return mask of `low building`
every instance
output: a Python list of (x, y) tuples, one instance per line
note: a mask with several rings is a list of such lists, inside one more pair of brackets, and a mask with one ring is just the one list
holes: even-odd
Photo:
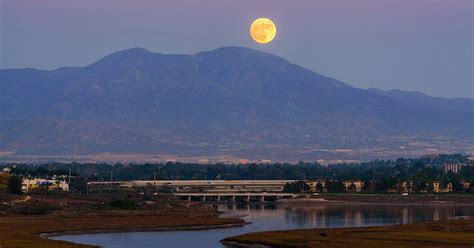
[(24, 192), (28, 192), (34, 189), (39, 189), (56, 190), (69, 191), (69, 184), (65, 181), (67, 180), (49, 179), (23, 179), (22, 184), (22, 191)]
[(307, 185), (308, 184), (310, 188), (310, 191), (314, 193), (317, 192), (327, 192), (327, 189), (326, 184), (327, 186), (326, 180), (310, 180), (312, 181), (308, 181)]
[(436, 193), (449, 193), (453, 192), (453, 185), (452, 183), (448, 183), (445, 185), (439, 182), (433, 182), (433, 192)]
[(360, 180), (345, 180), (347, 181), (343, 181), (344, 186), (346, 191), (350, 191), (361, 192), (363, 188), (364, 184), (364, 182)]
[(444, 189), (443, 188), (443, 192), (448, 193), (454, 192), (453, 191), (453, 185), (452, 183), (448, 183)]
[(470, 182), (462, 180), (461, 182), (460, 182), (464, 191), (469, 191), (471, 188), (472, 184)]
[(11, 169), (7, 167), (5, 169), (4, 167), (2, 171), (0, 171), (1, 174), (10, 174), (11, 173)]
[(439, 182), (433, 182), (433, 192), (436, 193), (441, 193), (442, 189), (441, 191), (441, 183)]
[(454, 173), (455, 174), (459, 173), (462, 168), (464, 165), (465, 164), (455, 163), (447, 163), (443, 165), (443, 170), (446, 174), (450, 172)]
[(404, 181), (400, 186), (400, 191), (404, 193), (413, 193), (415, 188), (415, 186), (414, 182), (410, 181)]

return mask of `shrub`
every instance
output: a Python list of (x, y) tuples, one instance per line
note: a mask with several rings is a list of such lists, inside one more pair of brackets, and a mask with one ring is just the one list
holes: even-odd
[(116, 209), (132, 210), (135, 209), (135, 203), (130, 200), (126, 198), (122, 198), (118, 199), (113, 199), (109, 204), (110, 207)]
[(20, 204), (14, 206), (14, 212), (25, 215), (44, 215), (54, 210), (55, 210), (59, 209), (56, 206), (41, 202), (35, 201), (31, 201), (26, 203)]
[(22, 193), (22, 179), (19, 177), (15, 176), (11, 176), (8, 180), (7, 188), (9, 193), (13, 194), (17, 194), (18, 195)]

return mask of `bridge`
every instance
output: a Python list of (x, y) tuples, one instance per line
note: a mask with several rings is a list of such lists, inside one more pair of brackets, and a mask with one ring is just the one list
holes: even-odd
[(193, 193), (174, 193), (175, 196), (181, 197), (185, 197), (188, 201), (192, 201), (193, 197), (197, 198), (202, 201), (217, 201), (215, 202), (227, 201), (236, 202), (238, 198), (245, 202), (249, 202), (253, 199), (258, 199), (259, 202), (264, 202), (266, 198), (264, 197), (270, 198), (270, 197), (275, 199), (284, 198), (289, 198), (295, 196), (294, 194), (286, 193), (270, 193), (266, 192), (254, 193), (247, 193), (245, 192), (239, 193)]
[(243, 201), (247, 202), (254, 201), (263, 201), (271, 199), (274, 200), (281, 198), (293, 197), (293, 194), (282, 193), (285, 184), (294, 182), (294, 180), (151, 180), (147, 181), (139, 180), (133, 181), (114, 181), (88, 182), (87, 187), (93, 192), (103, 190), (115, 190), (123, 188), (134, 189), (141, 191), (156, 192), (164, 189), (178, 197), (186, 199), (190, 201), (196, 198), (203, 201), (232, 201), (230, 202)]
[(283, 188), (286, 183), (294, 182), (296, 180), (147, 180), (149, 181), (141, 180), (133, 180), (129, 181), (110, 181), (88, 182), (87, 185), (92, 188), (108, 187), (129, 188), (148, 188), (152, 187), (159, 188), (169, 188), (176, 192), (216, 192), (220, 193), (239, 192), (246, 192), (250, 193), (259, 192), (275, 192), (279, 193), (283, 191)]

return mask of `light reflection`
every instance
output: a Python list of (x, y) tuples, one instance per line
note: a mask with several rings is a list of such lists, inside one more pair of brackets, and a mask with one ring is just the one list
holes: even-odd
[(312, 205), (280, 206), (264, 204), (219, 204), (217, 206), (219, 211), (223, 212), (232, 211), (240, 212), (250, 216), (266, 217), (277, 216), (283, 216), (286, 222), (298, 227), (313, 228), (338, 227), (351, 227), (370, 226), (392, 224), (409, 224), (418, 221), (434, 220), (436, 221), (456, 218), (458, 216), (470, 216), (474, 215), (472, 208), (463, 208), (462, 206), (440, 205), (375, 205), (353, 204), (328, 204)]

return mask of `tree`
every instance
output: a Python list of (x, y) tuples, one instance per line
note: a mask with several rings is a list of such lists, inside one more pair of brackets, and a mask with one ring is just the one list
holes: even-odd
[(458, 180), (452, 182), (453, 188), (453, 192), (465, 192), (465, 190), (463, 184)]
[(324, 188), (323, 190), (323, 186), (321, 182), (318, 182), (316, 185), (316, 192), (323, 192)]
[(328, 180), (327, 187), (329, 192), (343, 192), (345, 189), (343, 183), (341, 181), (331, 180), (329, 182)]
[(309, 192), (309, 190), (310, 188), (308, 184), (303, 181), (295, 181), (297, 182), (293, 182), (285, 184), (283, 191), (283, 192), (288, 193), (296, 193)]
[(426, 188), (427, 190), (427, 192), (432, 193), (434, 192), (434, 186), (432, 182), (431, 182), (429, 183), (428, 183)]
[(376, 182), (375, 189), (377, 192), (385, 192), (391, 189), (394, 189), (396, 185), (396, 179), (393, 177), (384, 177), (380, 180)]
[(84, 192), (84, 194), (87, 190), (87, 183), (86, 179), (80, 176), (74, 176), (76, 177), (72, 177), (70, 182), (69, 187), (71, 191), (82, 192)]
[(373, 193), (374, 191), (374, 186), (375, 186), (373, 181), (369, 180), (364, 180), (363, 184), (362, 191), (366, 193)]
[(16, 194), (18, 195), (22, 193), (22, 179), (19, 177), (15, 176), (11, 176), (8, 180), (7, 189), (10, 194)]
[(428, 191), (428, 182), (424, 180), (419, 180), (415, 181), (415, 189), (417, 192), (421, 192)]

